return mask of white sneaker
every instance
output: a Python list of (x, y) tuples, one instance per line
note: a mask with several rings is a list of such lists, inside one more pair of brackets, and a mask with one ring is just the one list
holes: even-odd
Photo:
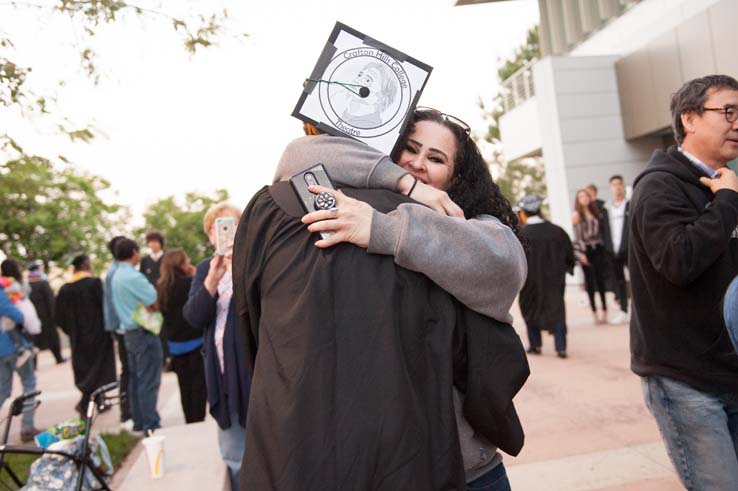
[(120, 423), (120, 428), (129, 432), (133, 432), (134, 423), (132, 419), (127, 419), (127, 420)]
[(609, 323), (612, 324), (622, 324), (628, 321), (629, 317), (627, 313), (622, 311), (620, 311), (609, 319)]

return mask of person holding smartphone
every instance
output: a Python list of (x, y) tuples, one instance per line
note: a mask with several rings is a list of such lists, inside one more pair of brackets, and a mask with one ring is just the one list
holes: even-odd
[(183, 311), (183, 316), (193, 327), (204, 331), (203, 348), (207, 397), (211, 414), (218, 424), (218, 441), (222, 457), (228, 468), (232, 489), (238, 489), (238, 481), (245, 444), (245, 426), (250, 386), (250, 380), (244, 346), (238, 327), (233, 300), (233, 288), (231, 268), (232, 254), (232, 241), (221, 237), (228, 232), (225, 227), (234, 229), (242, 211), (226, 201), (212, 206), (206, 213), (203, 220), (203, 229), (211, 244), (217, 249), (212, 258), (205, 259), (198, 264)]

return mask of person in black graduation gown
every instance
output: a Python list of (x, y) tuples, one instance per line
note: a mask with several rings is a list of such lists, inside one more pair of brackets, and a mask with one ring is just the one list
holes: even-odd
[(554, 336), (555, 349), (559, 357), (566, 358), (566, 339), (567, 331), (564, 298), (566, 273), (572, 274), (575, 263), (573, 249), (569, 236), (562, 228), (543, 219), (539, 213), (543, 199), (537, 196), (527, 196), (517, 205), (525, 216), (526, 223), (520, 233), (526, 247), (526, 256), (528, 263), (528, 275), (524, 286), (520, 293), (519, 303), (523, 317), (526, 323), (529, 342), (528, 354), (540, 354), (542, 345), (541, 330), (550, 331)]
[(103, 303), (103, 288), (101, 279), (92, 276), (89, 257), (83, 254), (73, 259), (74, 274), (66, 284), (62, 286), (57, 296), (55, 310), (56, 323), (70, 338), (75, 385), (83, 394), (76, 407), (77, 411), (83, 415), (92, 392), (99, 387), (116, 380), (112, 337), (104, 328)]
[[(149, 231), (145, 236), (145, 242), (151, 253), (145, 256), (140, 260), (139, 271), (144, 274), (150, 283), (156, 288), (159, 279), (161, 275), (161, 266), (164, 253), (165, 237), (160, 231)], [(166, 371), (172, 371), (169, 349), (166, 334), (166, 330), (162, 330), (159, 335), (162, 347), (164, 358), (164, 366)]]
[[(325, 250), (313, 246), (319, 236), (308, 231), (300, 219), (305, 213), (287, 181), (259, 190), (243, 214), (236, 234), (233, 261), (233, 284), (237, 315), (241, 321), (252, 377), (244, 456), (240, 476), (240, 489), (309, 490), (339, 489), (366, 490), (466, 490), (452, 397), (454, 328), (456, 320), (454, 299), (423, 275), (398, 267), (391, 256), (367, 254), (365, 250), (345, 242)], [(347, 189), (341, 190), (385, 213), (410, 199), (390, 191)]]
[(146, 234), (145, 239), (147, 246), (150, 250), (150, 254), (143, 257), (140, 262), (140, 266), (139, 270), (143, 273), (152, 285), (156, 288), (158, 280), (161, 274), (161, 264), (164, 253), (164, 238), (163, 234), (157, 231), (151, 231)]
[(31, 290), (29, 297), (35, 308), (41, 323), (41, 333), (32, 337), (34, 344), (41, 350), (49, 349), (52, 353), (55, 359), (57, 364), (67, 361), (63, 358), (61, 351), (61, 345), (59, 336), (54, 318), (54, 307), (55, 297), (42, 268), (43, 263), (39, 260), (35, 260), (27, 265), (28, 272), (28, 279)]

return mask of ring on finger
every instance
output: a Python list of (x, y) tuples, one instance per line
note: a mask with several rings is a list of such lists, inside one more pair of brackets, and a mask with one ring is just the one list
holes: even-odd
[(337, 216), (339, 211), (337, 207), (332, 207), (327, 211), (333, 216)]

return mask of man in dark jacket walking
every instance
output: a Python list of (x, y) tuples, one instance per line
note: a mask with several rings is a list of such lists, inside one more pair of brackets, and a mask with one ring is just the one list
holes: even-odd
[(730, 77), (714, 75), (687, 82), (671, 99), (674, 134), (679, 146), (655, 151), (647, 168), (636, 180), (630, 208), (630, 239), (628, 260), (633, 292), (633, 309), (631, 321), (631, 368), (641, 379), (645, 402), (656, 420), (672, 461), (684, 486), (691, 490), (734, 490), (738, 482), (738, 461), (735, 444), (738, 439), (738, 360), (721, 317), (721, 303), (727, 287), (738, 271), (738, 242), (735, 235), (738, 222), (738, 176), (725, 165), (738, 156), (738, 81)]

